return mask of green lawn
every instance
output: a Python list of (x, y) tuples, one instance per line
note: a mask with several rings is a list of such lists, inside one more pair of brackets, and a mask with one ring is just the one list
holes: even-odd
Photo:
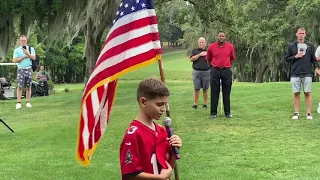
[[(175, 132), (181, 137), (183, 144), (181, 151), (181, 158), (178, 162), (180, 180), (244, 179), (242, 180), (271, 179), (320, 179), (320, 158), (319, 154), (320, 144), (320, 119), (316, 111), (320, 97), (319, 93), (313, 93), (313, 112), (314, 120), (310, 121), (306, 120), (304, 116), (305, 110), (304, 99), (301, 103), (301, 120), (297, 121), (291, 120), (292, 113), (292, 98), (290, 82), (283, 82), (258, 84), (248, 83), (234, 83), (231, 96), (231, 107), (234, 118), (227, 119), (220, 115), (217, 120), (210, 120), (209, 115), (209, 110), (200, 109), (196, 110), (191, 109), (193, 101), (193, 89), (191, 75), (191, 64), (188, 60), (185, 52), (163, 56), (167, 84), (171, 91), (170, 103), (171, 115)], [(81, 89), (84, 85), (56, 85), (57, 92), (54, 96), (36, 98), (32, 99), (32, 108), (28, 109), (24, 107), (19, 110), (15, 110), (15, 100), (0, 101), (0, 117), (14, 129), (16, 133), (12, 133), (0, 124), (0, 140), (1, 144), (0, 153), (2, 157), (0, 161), (0, 179), (7, 180), (59, 179), (64, 180), (115, 180), (120, 179), (119, 157), (119, 146), (125, 131), (132, 119), (136, 117), (138, 110), (135, 95), (138, 82), (143, 78), (154, 76), (159, 77), (158, 65), (154, 64), (150, 66), (122, 77), (119, 81), (118, 91), (110, 122), (107, 130), (93, 157), (89, 167), (83, 167), (76, 162), (75, 155), (80, 101), (82, 97)], [(320, 91), (320, 83), (313, 83), (313, 92)], [(65, 88), (69, 89), (71, 93), (64, 93)], [(201, 97), (200, 106), (203, 101)]]

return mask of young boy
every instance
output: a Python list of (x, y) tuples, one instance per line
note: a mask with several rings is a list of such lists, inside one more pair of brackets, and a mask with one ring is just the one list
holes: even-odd
[(168, 98), (170, 93), (166, 84), (161, 81), (154, 78), (149, 78), (140, 82), (137, 91), (137, 100), (140, 108), (139, 113), (136, 119), (132, 121), (124, 136), (120, 149), (120, 162), (123, 180), (165, 180), (169, 179), (172, 173), (172, 167), (174, 167), (176, 162), (171, 150), (171, 145), (180, 148), (182, 145), (181, 139), (176, 135), (172, 135), (169, 139), (165, 128), (153, 122), (153, 119), (159, 120), (165, 111), (165, 107), (168, 102)]

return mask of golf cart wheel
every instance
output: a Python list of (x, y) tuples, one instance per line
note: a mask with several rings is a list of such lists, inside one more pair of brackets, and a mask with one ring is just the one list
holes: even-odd
[(7, 100), (7, 99), (1, 92), (0, 96), (0, 100)]
[(38, 93), (33, 90), (31, 92), (31, 97), (38, 97), (39, 96)]

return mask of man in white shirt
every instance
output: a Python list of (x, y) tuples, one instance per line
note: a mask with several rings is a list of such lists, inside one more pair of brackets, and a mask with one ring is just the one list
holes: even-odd
[(318, 62), (320, 61), (320, 44), (316, 50), (315, 55)]

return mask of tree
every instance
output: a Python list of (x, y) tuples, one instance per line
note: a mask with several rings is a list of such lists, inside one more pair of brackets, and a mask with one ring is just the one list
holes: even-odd
[[(184, 48), (190, 49), (196, 46), (197, 39), (201, 36), (205, 37), (209, 43), (215, 40), (218, 30), (225, 30), (228, 40), (235, 44), (237, 58), (233, 66), (235, 80), (242, 81), (256, 82), (275, 81), (282, 81), (287, 80), (288, 66), (283, 60), (288, 43), (295, 40), (295, 28), (302, 25), (307, 31), (307, 39), (317, 44), (320, 38), (320, 1), (307, 0), (303, 1), (294, 0), (286, 1), (272, 0), (268, 1), (258, 0), (196, 0), (156, 0), (156, 7), (161, 41), (178, 42), (182, 44)], [(0, 5), (0, 57), (4, 60), (14, 41), (21, 33), (30, 35), (30, 41), (44, 61), (52, 60), (54, 72), (63, 81), (77, 82), (80, 75), (69, 79), (57, 70), (58, 65), (53, 63), (61, 63), (63, 68), (70, 67), (66, 71), (71, 74), (80, 72), (84, 66), (71, 67), (73, 64), (86, 61), (86, 77), (88, 77), (94, 66), (100, 52), (101, 47), (111, 25), (120, 0), (77, 0), (73, 1), (55, 0), (4, 0)], [(82, 48), (85, 49), (83, 55), (78, 54)], [(11, 59), (11, 51), (6, 59)], [(79, 38), (85, 42), (78, 43)]]
[(57, 39), (62, 38), (64, 42), (68, 45), (70, 45), (73, 39), (78, 36), (80, 31), (83, 30), (85, 38), (85, 53), (87, 69), (86, 74), (87, 79), (93, 69), (99, 55), (102, 44), (101, 43), (102, 36), (106, 30), (108, 26), (111, 25), (116, 12), (119, 1), (115, 0), (111, 0), (107, 1), (103, 0), (78, 0), (72, 1), (54, 0), (59, 8), (56, 8), (54, 12), (49, 17), (48, 25), (50, 30), (48, 38), (51, 42)]
[[(103, 0), (77, 0), (73, 1), (55, 0), (25, 0), (22, 2), (18, 0), (5, 0), (0, 6), (1, 17), (3, 17), (0, 22), (0, 37), (5, 37), (3, 42), (0, 43), (0, 53), (2, 57), (5, 57), (11, 45), (13, 40), (17, 34), (26, 34), (30, 33), (30, 29), (37, 27), (48, 32), (44, 38), (48, 49), (52, 46), (54, 46), (58, 39), (63, 41), (65, 45), (70, 45), (73, 39), (78, 36), (80, 31), (84, 29), (84, 33), (86, 42), (85, 54), (87, 61), (87, 77), (93, 68), (99, 54), (101, 46), (101, 39), (107, 27), (111, 25), (118, 4), (118, 0), (111, 0), (107, 1)], [(14, 32), (14, 23), (19, 27), (17, 32)]]
[(235, 30), (234, 32), (236, 44), (240, 43), (246, 52), (247, 50), (245, 57), (237, 58), (236, 66), (238, 70), (237, 72), (241, 79), (246, 76), (245, 73), (250, 73), (250, 77), (255, 78), (248, 81), (263, 82), (265, 73), (269, 70), (271, 74), (276, 74), (278, 70), (278, 67), (282, 61), (277, 55), (284, 51), (284, 47), (286, 44), (285, 35), (286, 31), (289, 26), (283, 17), (286, 5), (285, 3), (276, 3), (272, 1), (254, 0), (247, 2), (239, 0), (228, 0), (228, 4), (234, 24), (231, 28)]
[(168, 2), (163, 4), (157, 8), (158, 28), (159, 26), (160, 37), (162, 42), (164, 41), (169, 42), (173, 45), (175, 45), (178, 41), (178, 40), (182, 38), (184, 33), (182, 29), (181, 25), (187, 22), (189, 18), (185, 18), (192, 12), (192, 7), (182, 0), (175, 0), (177, 1)]

